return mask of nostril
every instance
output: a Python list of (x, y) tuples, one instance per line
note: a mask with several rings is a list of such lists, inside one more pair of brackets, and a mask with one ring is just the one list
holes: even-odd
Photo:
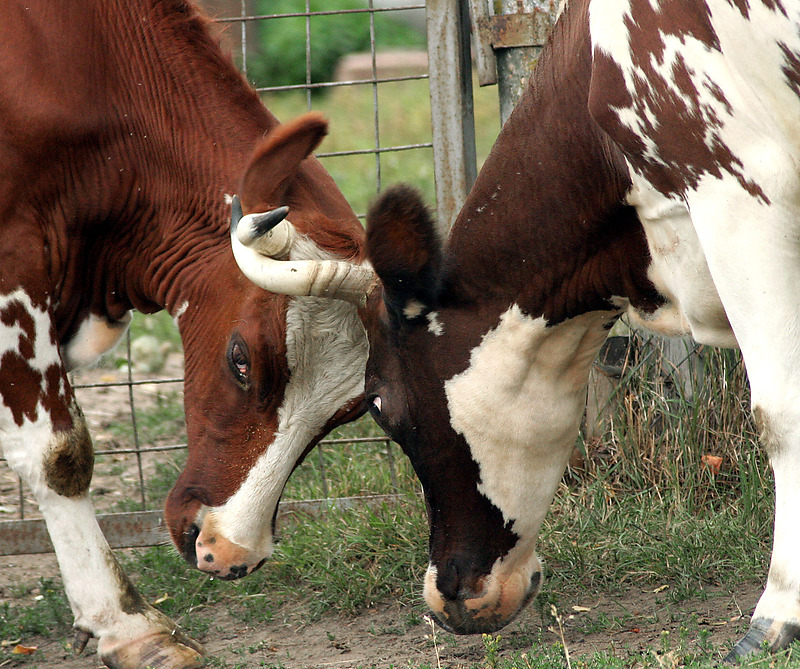
[(455, 601), (473, 598), (483, 591), (486, 575), (477, 573), (473, 562), (465, 557), (455, 557), (447, 560), (442, 567), (437, 570), (436, 586), (443, 598), (451, 601)]
[(230, 567), (230, 573), (229, 578), (234, 579), (241, 578), (248, 574), (248, 569), (247, 565), (244, 564), (240, 565), (235, 565)]
[(436, 584), (439, 591), (444, 598), (452, 601), (460, 599), (461, 590), (462, 591), (464, 576), (469, 571), (466, 562), (463, 558), (449, 558), (438, 571)]
[(182, 554), (185, 560), (192, 566), (197, 567), (196, 541), (200, 533), (200, 529), (195, 523), (191, 523), (187, 528), (183, 536)]

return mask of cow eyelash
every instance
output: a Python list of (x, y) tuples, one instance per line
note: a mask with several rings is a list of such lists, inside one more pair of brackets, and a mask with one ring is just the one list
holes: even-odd
[(246, 346), (240, 339), (234, 338), (231, 342), (228, 351), (228, 362), (232, 372), (237, 380), (243, 387), (247, 387), (249, 383), (249, 373), (250, 367), (249, 362), (249, 358)]

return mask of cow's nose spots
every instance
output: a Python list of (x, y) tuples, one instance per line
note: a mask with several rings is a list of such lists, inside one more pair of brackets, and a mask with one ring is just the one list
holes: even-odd
[(214, 562), (214, 556), (210, 553), (209, 553), (204, 556), (204, 560), (209, 563)]

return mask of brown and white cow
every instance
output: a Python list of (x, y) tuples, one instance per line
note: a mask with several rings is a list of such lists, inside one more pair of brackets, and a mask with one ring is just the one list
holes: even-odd
[[(288, 252), (300, 267), (306, 259), (345, 259), (358, 265), (363, 257), (363, 228), (335, 185), (311, 153), (327, 131), (325, 121), (313, 113), (281, 127), (211, 37), (207, 21), (185, 0), (84, 0), (80, 2), (13, 0), (0, 5), (0, 441), (6, 459), (34, 493), (54, 543), (82, 649), (90, 635), (98, 638), (100, 656), (111, 667), (189, 667), (198, 664), (198, 645), (178, 633), (174, 624), (143, 601), (119, 567), (99, 530), (87, 493), (94, 463), (91, 441), (66, 372), (92, 362), (122, 336), (134, 308), (147, 313), (166, 308), (178, 324), (185, 350), (185, 403), (189, 448), (188, 462), (166, 502), (165, 520), (179, 549), (193, 566), (222, 578), (238, 578), (257, 568), (272, 552), (272, 520), (287, 477), (302, 457), (330, 428), (361, 413), (367, 340), (356, 306), (346, 301), (269, 294), (252, 284), (237, 267), (230, 245), (231, 196), (238, 192), (245, 214), (286, 206), (299, 235)], [(325, 281), (318, 289), (333, 296), (348, 297)]]
[(800, 511), (800, 77), (800, 4), (781, 0), (569, 0), (521, 100), (499, 136), (445, 244), (441, 244), (419, 198), (406, 188), (392, 190), (373, 208), (368, 225), (368, 256), (384, 286), (369, 296), (369, 356), (365, 388), (375, 420), (406, 450), (424, 486), (431, 528), (430, 561), (424, 588), (427, 603), (443, 626), (460, 633), (494, 631), (510, 621), (540, 589), (541, 571), (535, 548), (538, 531), (569, 458), (584, 407), (589, 368), (612, 323), (625, 311), (636, 321), (664, 334), (690, 334), (701, 343), (742, 348), (752, 390), (752, 407), (775, 473), (777, 495), (773, 556), (767, 585), (746, 636), (732, 651), (731, 659), (755, 651), (764, 643), (778, 650), (800, 635), (800, 536), (792, 520)]

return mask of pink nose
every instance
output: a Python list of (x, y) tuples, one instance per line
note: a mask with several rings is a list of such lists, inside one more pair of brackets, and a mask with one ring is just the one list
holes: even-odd
[(267, 556), (259, 555), (223, 537), (212, 528), (205, 528), (200, 531), (195, 543), (198, 569), (224, 580), (238, 579), (251, 573), (263, 565)]
[(532, 573), (526, 570), (501, 574), (488, 574), (478, 578), (460, 579), (459, 587), (450, 583), (452, 576), (447, 574), (444, 580), (437, 578), (437, 568), (429, 567), (425, 580), (424, 598), (437, 622), (444, 628), (456, 634), (493, 633), (511, 622), (539, 591), (541, 582), (541, 572), (538, 568)]

